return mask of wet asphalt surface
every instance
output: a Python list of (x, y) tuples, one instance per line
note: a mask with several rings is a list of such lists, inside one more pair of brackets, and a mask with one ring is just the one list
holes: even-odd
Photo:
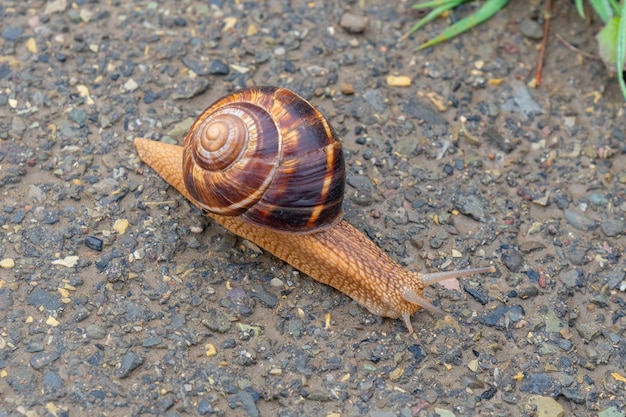
[[(519, 1), (484, 26), (441, 47), (417, 53), (412, 49), (444, 26), (443, 20), (399, 44), (397, 40), (418, 19), (407, 2), (232, 2), (2, 1), (0, 10), (0, 416), (123, 415), (438, 416), (624, 416), (626, 389), (626, 225), (626, 114), (617, 83), (598, 61), (583, 59), (551, 34), (542, 87), (530, 88), (541, 30), (539, 9)], [(419, 312), (412, 318), (415, 334), (408, 336), (401, 321), (377, 318), (336, 290), (318, 283), (210, 221), (139, 161), (131, 140), (140, 136), (179, 144), (192, 120), (214, 99), (248, 85), (277, 85), (292, 89), (320, 108), (342, 138), (347, 164), (346, 219), (372, 239), (395, 260), (411, 269), (432, 271), (495, 264), (497, 273), (461, 280), (459, 291), (440, 285), (425, 293), (452, 316), (446, 319)], [(592, 54), (594, 26), (587, 27), (567, 5), (559, 5), (553, 26), (563, 38)]]

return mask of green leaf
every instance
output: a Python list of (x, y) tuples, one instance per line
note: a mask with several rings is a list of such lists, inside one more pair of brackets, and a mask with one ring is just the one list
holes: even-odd
[(418, 10), (429, 8), (435, 8), (443, 6), (450, 6), (455, 7), (461, 4), (471, 0), (433, 0), (428, 2), (420, 3), (416, 4), (412, 6), (413, 9)]
[(623, 77), (624, 65), (626, 58), (626, 2), (624, 2), (624, 6), (620, 14), (625, 16), (621, 18), (617, 17), (611, 19), (601, 31), (597, 34), (598, 47), (599, 55), (609, 70), (615, 70), (617, 74), (620, 88), (625, 99), (626, 99), (626, 85)]
[(585, 18), (584, 6), (583, 5), (583, 0), (575, 0), (575, 5), (579, 15), (583, 18)]
[(598, 43), (598, 50), (600, 57), (609, 68), (614, 68), (617, 64), (617, 45), (620, 20), (619, 18), (611, 18), (596, 36)]
[(626, 82), (624, 79), (624, 74), (626, 55), (626, 0), (622, 0), (622, 5), (621, 14), (618, 32), (617, 45), (617, 70), (618, 78), (620, 86), (624, 99), (626, 100)]
[(613, 10), (613, 15), (619, 15), (620, 13), (620, 6), (617, 0), (609, 0), (611, 6)]
[(457, 36), (467, 30), (472, 28), (489, 19), (499, 11), (507, 4), (509, 0), (487, 0), (475, 13), (462, 19), (451, 25), (443, 31), (435, 38), (428, 41), (417, 47), (416, 50), (420, 50), (430, 47)]
[(413, 33), (418, 30), (426, 24), (438, 17), (447, 11), (454, 8), (468, 0), (436, 0), (428, 2), (417, 4), (412, 7), (415, 9), (420, 9), (434, 7), (426, 16), (419, 20), (416, 24), (412, 26), (410, 30), (399, 39), (400, 41), (406, 39)]
[(609, 1), (610, 0), (589, 0), (597, 15), (598, 14), (604, 23), (608, 23), (613, 16), (613, 10)]

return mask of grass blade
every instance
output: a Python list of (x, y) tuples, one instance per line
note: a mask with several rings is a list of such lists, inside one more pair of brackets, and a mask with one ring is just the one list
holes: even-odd
[(435, 8), (452, 4), (456, 7), (456, 6), (468, 1), (470, 0), (434, 0), (430, 1), (413, 5), (412, 8), (416, 10), (420, 10), (430, 8)]
[(487, 0), (475, 13), (462, 19), (451, 25), (443, 31), (436, 37), (424, 43), (416, 48), (418, 51), (437, 44), (452, 38), (481, 23), (487, 20), (500, 10), (507, 4), (509, 0)]
[(624, 79), (624, 64), (626, 57), (626, 0), (622, 0), (622, 5), (617, 41), (617, 74), (619, 82), (620, 87), (624, 98), (626, 101), (626, 83)]
[(611, 6), (613, 10), (613, 15), (619, 15), (620, 13), (620, 6), (617, 0), (609, 0)]
[(610, 5), (609, 0), (589, 0), (594, 10), (600, 17), (605, 24), (613, 17), (613, 10)]
[(583, 0), (575, 0), (575, 5), (579, 15), (584, 19), (585, 18), (585, 14), (584, 9)]
[[(414, 25), (412, 26), (410, 30), (399, 39), (399, 41), (405, 40), (409, 36), (422, 27), (426, 24), (430, 22), (445, 12), (461, 4), (467, 0), (452, 0), (440, 5), (436, 8), (431, 11)], [(440, 1), (436, 1), (437, 3), (441, 3)], [(434, 1), (429, 3), (435, 3)]]
[[(440, 16), (445, 12), (456, 7), (459, 4), (450, 4), (452, 5), (440, 6), (435, 9), (431, 10), (427, 15), (423, 17), (415, 24), (414, 24), (412, 28), (399, 39), (401, 42), (407, 38), (416, 31), (422, 28), (425, 24), (430, 22)], [(462, 3), (465, 0), (461, 0)]]

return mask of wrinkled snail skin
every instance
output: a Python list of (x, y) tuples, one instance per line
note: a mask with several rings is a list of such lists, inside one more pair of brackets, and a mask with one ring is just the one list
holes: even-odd
[[(341, 207), (338, 214), (329, 219), (327, 223), (309, 233), (299, 233), (292, 230), (280, 231), (257, 223), (258, 218), (251, 220), (240, 215), (207, 214), (231, 232), (254, 243), (318, 281), (333, 287), (349, 296), (374, 314), (395, 319), (402, 318), (409, 332), (413, 331), (410, 316), (422, 307), (437, 314), (443, 312), (422, 297), (424, 288), (436, 282), (451, 278), (477, 273), (494, 272), (496, 268), (492, 267), (427, 274), (412, 272), (400, 266), (379, 249), (373, 242), (341, 218)], [(184, 163), (188, 153), (183, 146), (171, 145), (137, 137), (134, 142), (141, 160), (155, 170), (161, 177), (195, 205), (206, 210), (206, 205), (199, 202), (190, 190), (188, 164)], [(276, 93), (277, 89), (254, 89), (254, 93)], [(335, 152), (332, 142), (324, 151), (327, 155)], [(193, 136), (194, 130), (201, 122), (197, 121), (187, 137)], [(278, 89), (291, 94), (311, 107), (307, 102), (287, 90)], [(332, 155), (326, 159), (333, 167), (335, 159)], [(333, 176), (343, 181), (344, 173)], [(329, 205), (337, 213), (336, 205), (333, 201)], [(261, 217), (267, 216), (267, 209), (261, 210)], [(310, 116), (310, 111), (308, 107), (302, 111)], [(324, 119), (323, 129), (330, 129), (327, 124)], [(231, 161), (222, 165), (233, 165)], [(343, 194), (343, 183), (339, 188)], [(190, 146), (186, 139), (186, 148)], [(323, 190), (330, 189), (324, 185)], [(316, 212), (315, 216), (323, 215)]]

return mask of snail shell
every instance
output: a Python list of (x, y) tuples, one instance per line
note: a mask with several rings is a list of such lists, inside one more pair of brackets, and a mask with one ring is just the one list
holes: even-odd
[(183, 160), (184, 183), (189, 193), (200, 207), (214, 214), (229, 216), (241, 216), (246, 222), (288, 233), (312, 233), (329, 228), (341, 220), (345, 178), (345, 165), (341, 146), (331, 126), (321, 113), (307, 101), (287, 89), (272, 87), (251, 87), (219, 99), (200, 115), (185, 138)]

